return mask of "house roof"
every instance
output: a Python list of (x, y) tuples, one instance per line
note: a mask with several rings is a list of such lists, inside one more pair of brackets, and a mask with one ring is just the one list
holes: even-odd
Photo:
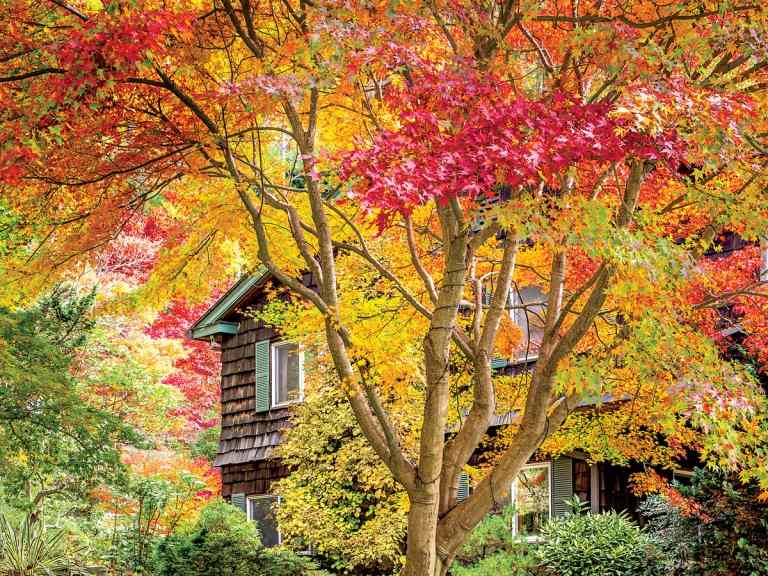
[(189, 331), (189, 336), (194, 339), (206, 339), (212, 336), (237, 333), (238, 323), (225, 319), (241, 305), (246, 298), (250, 296), (254, 288), (260, 286), (269, 275), (265, 267), (261, 267), (255, 273), (245, 276), (238, 281), (192, 325)]

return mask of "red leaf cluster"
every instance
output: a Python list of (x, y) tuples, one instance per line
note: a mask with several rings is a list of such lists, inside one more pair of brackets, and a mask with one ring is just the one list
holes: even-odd
[(631, 155), (655, 160), (679, 158), (682, 151), (681, 140), (673, 133), (663, 133), (653, 137), (632, 130), (627, 120), (615, 115), (611, 103), (584, 103), (560, 92), (538, 102), (517, 93), (509, 83), (492, 75), (480, 76), (471, 70), (425, 71), (404, 88), (390, 90), (387, 96), (390, 107), (398, 111), (399, 128), (386, 131), (375, 138), (371, 146), (357, 148), (344, 159), (343, 177), (359, 179), (355, 190), (366, 207), (387, 212), (405, 212), (432, 199), (441, 201), (458, 196), (474, 198), (490, 192), (497, 185), (521, 186), (538, 184), (542, 180), (552, 183), (572, 165), (618, 161)]
[(209, 303), (192, 306), (181, 300), (174, 300), (157, 318), (153, 324), (147, 329), (147, 333), (154, 338), (180, 339), (187, 354), (184, 358), (177, 360), (175, 364), (176, 371), (164, 379), (164, 383), (173, 386), (183, 393), (187, 401), (186, 405), (178, 410), (174, 415), (184, 417), (190, 430), (197, 431), (209, 428), (217, 423), (218, 417), (212, 416), (219, 399), (219, 354), (210, 348), (209, 343), (192, 340), (187, 337), (187, 331), (197, 318), (205, 312)]
[(189, 30), (193, 14), (186, 12), (179, 13), (168, 10), (153, 10), (132, 13), (119, 19), (105, 15), (100, 18), (89, 19), (83, 26), (72, 30), (65, 42), (61, 44), (55, 54), (59, 64), (67, 72), (51, 81), (53, 99), (59, 103), (70, 97), (79, 97), (85, 90), (101, 85), (108, 80), (124, 79), (136, 73), (138, 64), (153, 53), (161, 53), (164, 49), (164, 38), (168, 32)]

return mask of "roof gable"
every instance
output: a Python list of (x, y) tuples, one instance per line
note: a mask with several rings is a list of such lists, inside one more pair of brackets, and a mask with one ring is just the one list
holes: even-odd
[(223, 320), (227, 315), (236, 310), (245, 298), (269, 276), (266, 268), (261, 267), (253, 274), (244, 277), (237, 282), (207, 311), (192, 326), (189, 331), (190, 337), (194, 339), (205, 339), (212, 336), (237, 333), (238, 323)]

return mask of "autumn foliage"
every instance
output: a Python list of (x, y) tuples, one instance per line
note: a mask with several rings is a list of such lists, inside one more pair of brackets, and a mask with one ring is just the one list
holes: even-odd
[[(104, 287), (104, 313), (143, 314), (142, 335), (178, 355), (160, 355), (172, 369), (161, 378), (186, 401), (171, 414), (187, 432), (210, 426), (215, 395), (212, 356), (203, 346), (178, 340), (199, 304), (226, 287), (234, 276), (264, 267), (291, 297), (267, 314), (286, 336), (329, 353), (339, 385), (368, 444), (409, 498), (405, 575), (443, 576), (464, 539), (535, 451), (587, 450), (593, 459), (636, 460), (667, 467), (693, 449), (711, 463), (768, 486), (764, 449), (765, 295), (766, 205), (766, 11), (760, 4), (711, 1), (664, 4), (646, 0), (596, 2), (429, 1), (424, 3), (311, 1), (111, 2), (12, 0), (3, 5), (0, 44), (0, 185), (11, 231), (3, 261), (2, 301), (16, 303), (33, 297), (54, 280), (86, 278)], [(457, 501), (458, 479), (500, 413), (509, 420), (464, 502)], [(744, 250), (722, 253), (722, 234), (738, 236)], [(316, 290), (297, 280), (311, 273)]]

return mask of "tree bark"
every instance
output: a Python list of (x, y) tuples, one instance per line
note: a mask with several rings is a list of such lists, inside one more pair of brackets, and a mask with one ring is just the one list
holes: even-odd
[(419, 449), (419, 457), (414, 488), (408, 491), (410, 503), (405, 566), (402, 573), (407, 576), (432, 575), (442, 565), (436, 546), (440, 500), (442, 472), (449, 400), (451, 345), (460, 303), (466, 282), (468, 239), (468, 233), (458, 201), (454, 199), (447, 205), (438, 207), (443, 236), (448, 241), (444, 263), (445, 275), (437, 296), (437, 302), (424, 342), (424, 365), (426, 381), (426, 392)]

